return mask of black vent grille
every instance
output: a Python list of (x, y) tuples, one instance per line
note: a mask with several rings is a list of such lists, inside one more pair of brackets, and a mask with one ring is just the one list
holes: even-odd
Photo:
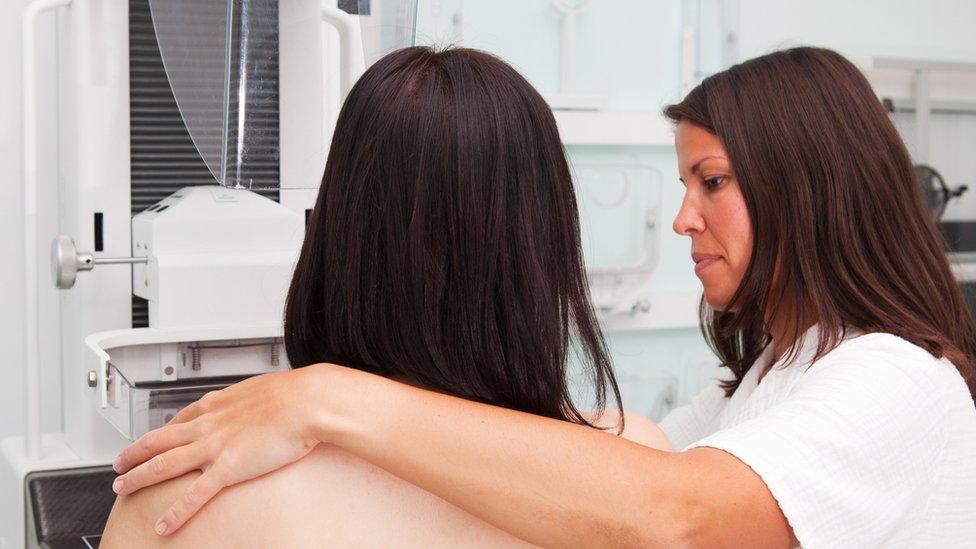
[[(148, 0), (129, 0), (130, 139), (131, 153), (131, 214), (135, 215), (185, 186), (215, 184), (215, 180), (196, 148), (185, 126), (167, 77), (154, 30)], [(247, 123), (267, 137), (259, 155), (248, 158), (249, 166), (253, 164), (253, 177), (259, 178), (262, 185), (278, 185), (279, 118), (278, 113), (278, 64), (276, 59), (257, 68), (261, 73), (251, 75), (263, 79), (269, 91), (261, 96), (253, 111), (256, 116), (248, 117)], [(148, 302), (133, 295), (132, 310), (132, 327), (148, 327)], [(251, 20), (250, 24), (269, 26), (263, 36), (277, 36), (277, 11), (262, 10), (261, 16)], [(256, 190), (262, 196), (279, 201), (278, 189)], [(250, 47), (269, 47), (266, 42)]]

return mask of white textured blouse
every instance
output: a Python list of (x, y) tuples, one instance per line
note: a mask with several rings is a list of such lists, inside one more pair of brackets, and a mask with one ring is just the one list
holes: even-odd
[(730, 399), (716, 383), (708, 387), (688, 405), (671, 412), (660, 425), (676, 448), (712, 447), (728, 452), (752, 468), (764, 481), (781, 508), (801, 545), (807, 549), (849, 547), (976, 547), (976, 407), (960, 374), (953, 365), (894, 335), (879, 333), (849, 337), (824, 357), (811, 364), (818, 337), (817, 326), (807, 331), (795, 359), (788, 365), (777, 363), (760, 382), (761, 367), (768, 362), (770, 349), (752, 366)]

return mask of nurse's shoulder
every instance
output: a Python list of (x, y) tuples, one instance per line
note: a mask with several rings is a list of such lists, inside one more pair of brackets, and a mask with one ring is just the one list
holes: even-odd
[[(964, 434), (976, 442), (976, 406), (964, 379), (957, 369), (948, 359), (937, 357), (917, 345), (890, 333), (869, 333), (848, 338), (819, 360), (813, 363), (797, 382), (793, 392), (828, 399), (858, 400), (857, 406), (868, 406), (881, 414), (878, 421), (887, 414), (892, 423), (900, 416), (912, 422), (905, 424), (934, 430), (931, 434), (940, 433), (944, 442)], [(855, 409), (849, 404), (845, 409)]]
[(922, 390), (947, 390), (952, 394), (972, 403), (966, 384), (956, 367), (947, 359), (934, 356), (924, 349), (898, 336), (888, 333), (868, 333), (850, 337), (841, 342), (821, 359), (811, 365), (808, 373), (813, 374), (830, 369), (843, 368), (853, 376), (867, 377), (880, 384), (908, 384)]

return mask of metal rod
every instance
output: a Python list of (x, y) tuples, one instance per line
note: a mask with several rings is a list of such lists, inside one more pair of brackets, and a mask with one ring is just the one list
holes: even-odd
[(875, 58), (872, 63), (872, 68), (881, 69), (912, 70), (922, 70), (942, 72), (976, 72), (976, 63), (914, 59), (902, 58)]
[[(930, 113), (937, 114), (951, 114), (976, 115), (976, 101), (929, 101)], [(914, 100), (896, 99), (892, 99), (892, 103), (896, 112), (914, 113), (916, 110)]]
[(94, 263), (98, 265), (121, 264), (129, 264), (148, 263), (148, 257), (133, 257), (123, 258), (95, 258)]
[(916, 133), (915, 154), (912, 159), (916, 163), (929, 163), (930, 121), (931, 112), (929, 82), (929, 71), (920, 69), (915, 71), (914, 102), (916, 121)]

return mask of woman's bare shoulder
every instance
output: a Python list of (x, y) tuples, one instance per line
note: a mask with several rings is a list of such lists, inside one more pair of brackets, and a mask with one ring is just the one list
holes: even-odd
[(172, 535), (162, 538), (153, 531), (154, 524), (202, 473), (198, 471), (143, 489), (131, 495), (118, 497), (108, 520), (101, 544), (103, 548), (126, 547), (198, 547), (212, 544), (217, 539), (225, 546), (248, 547), (282, 545), (283, 536), (319, 536), (341, 512), (336, 509), (335, 492), (347, 493), (356, 484), (369, 483), (368, 465), (334, 447), (320, 445), (303, 459), (261, 477), (224, 489), (189, 522)]
[(100, 547), (107, 549), (130, 547), (141, 547), (145, 548), (189, 546), (207, 526), (204, 514), (209, 514), (209, 508), (205, 507), (195, 520), (166, 540), (153, 532), (154, 524), (201, 473), (193, 472), (139, 491), (132, 494), (117, 497), (101, 540)]
[(666, 451), (674, 451), (672, 444), (662, 429), (656, 424), (650, 420), (638, 414), (630, 412), (624, 412), (625, 424), (624, 431), (621, 436), (630, 440), (646, 446)]
[[(301, 520), (301, 514), (293, 511), (311, 505), (322, 505), (317, 491), (308, 489), (324, 474), (323, 469), (336, 468), (335, 457), (329, 457), (324, 449), (315, 450), (305, 458), (267, 475), (224, 489), (197, 513), (194, 518), (176, 532), (164, 538), (156, 535), (153, 529), (156, 522), (201, 474), (198, 470), (129, 495), (118, 497), (109, 518), (101, 543), (102, 548), (127, 547), (201, 547), (220, 539), (221, 545), (243, 547), (273, 545), (277, 532)], [(315, 528), (314, 523), (308, 526), (309, 531)]]
[(152, 530), (155, 522), (201, 473), (197, 472), (150, 487), (131, 495), (118, 498), (103, 536), (102, 547), (198, 547), (212, 545), (218, 540), (220, 546), (251, 547), (321, 546), (324, 539), (334, 546), (399, 546), (403, 547), (466, 546), (522, 546), (521, 542), (434, 496), (336, 447), (322, 444), (304, 458), (279, 470), (224, 490), (181, 529), (166, 538), (159, 537)]
[[(652, 421), (638, 414), (631, 412), (624, 412), (624, 431), (618, 436), (648, 447), (666, 451), (674, 451), (673, 447), (666, 434)], [(601, 413), (595, 413), (588, 414), (588, 418), (594, 425), (612, 431), (619, 423), (619, 413), (614, 410), (605, 410)]]

